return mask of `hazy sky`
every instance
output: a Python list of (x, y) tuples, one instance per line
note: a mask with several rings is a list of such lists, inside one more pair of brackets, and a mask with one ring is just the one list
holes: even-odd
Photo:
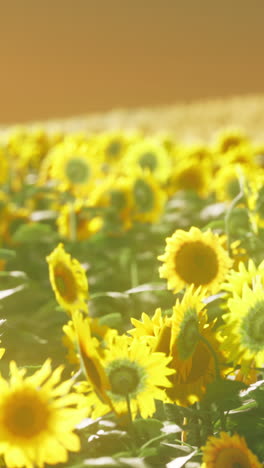
[(27, 120), (60, 117), (125, 107), (157, 106), (188, 100), (255, 93), (264, 93), (264, 39), (263, 30), (264, 0), (62, 0), (1, 0), (0, 39), (0, 123), (22, 122)]

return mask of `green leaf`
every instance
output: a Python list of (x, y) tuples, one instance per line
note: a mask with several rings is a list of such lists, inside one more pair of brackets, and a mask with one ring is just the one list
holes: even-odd
[(242, 401), (239, 392), (248, 387), (243, 383), (238, 381), (228, 380), (217, 380), (207, 385), (207, 390), (205, 398), (208, 403), (215, 403), (224, 410), (230, 410), (240, 406)]
[(15, 258), (16, 254), (16, 252), (14, 250), (6, 249), (1, 248), (0, 251), (0, 258), (6, 260), (12, 259)]
[(54, 239), (55, 233), (50, 225), (42, 223), (30, 223), (28, 224), (23, 224), (18, 227), (13, 236), (13, 241), (20, 243), (26, 243), (37, 242), (35, 243), (44, 242), (49, 242)]
[(121, 314), (117, 312), (118, 313), (111, 313), (104, 316), (99, 319), (99, 323), (102, 325), (105, 325), (111, 328), (119, 329), (122, 328), (123, 324), (123, 319)]
[(184, 464), (192, 458), (195, 457), (193, 456), (197, 453), (197, 449), (190, 454), (186, 456), (182, 457), (180, 457), (176, 458), (167, 464), (166, 463), (166, 468), (180, 468), (184, 466)]
[(150, 441), (160, 435), (163, 428), (163, 423), (160, 421), (156, 419), (152, 418), (147, 418), (149, 419), (137, 419), (133, 422), (133, 426), (137, 436), (141, 441), (149, 441), (146, 443), (150, 444)]

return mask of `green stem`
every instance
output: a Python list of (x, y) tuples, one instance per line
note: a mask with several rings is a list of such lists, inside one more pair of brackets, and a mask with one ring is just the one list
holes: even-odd
[(76, 214), (74, 209), (74, 205), (72, 202), (70, 205), (70, 220), (69, 218), (70, 226), (70, 237), (71, 241), (75, 242), (77, 238), (77, 227)]
[(232, 201), (229, 207), (226, 212), (224, 219), (225, 223), (225, 229), (227, 237), (227, 245), (229, 254), (231, 253), (230, 242), (230, 220), (233, 210), (239, 201), (243, 198), (244, 194), (242, 186), (242, 182), (240, 180), (240, 191)]
[(128, 408), (129, 421), (132, 426), (132, 413), (131, 411), (130, 398), (128, 393), (126, 396), (127, 410)]
[[(211, 344), (204, 336), (200, 335), (200, 340), (207, 346), (211, 353), (213, 357), (215, 366), (215, 379), (216, 381), (220, 381), (221, 380), (221, 376), (219, 363), (217, 355)], [(217, 405), (219, 412), (220, 420), (221, 424), (221, 428), (224, 432), (226, 428), (226, 424), (224, 412), (221, 407), (220, 405)]]

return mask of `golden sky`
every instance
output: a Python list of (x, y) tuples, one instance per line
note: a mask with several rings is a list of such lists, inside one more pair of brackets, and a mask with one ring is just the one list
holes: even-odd
[(24, 122), (28, 120), (53, 118), (128, 107), (157, 106), (203, 98), (258, 93), (264, 93), (263, 26), (264, 0), (86, 0), (4, 0), (1, 4), (0, 37), (0, 123)]

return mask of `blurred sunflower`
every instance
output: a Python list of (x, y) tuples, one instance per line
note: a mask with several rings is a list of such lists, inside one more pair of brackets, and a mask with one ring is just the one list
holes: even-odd
[(264, 363), (264, 298), (263, 283), (260, 277), (257, 276), (252, 288), (244, 284), (241, 297), (236, 294), (228, 300), (227, 304), (229, 312), (223, 315), (224, 325), (219, 328), (219, 332), (223, 340), (222, 349), (228, 353), (230, 359), (234, 365), (241, 365), (242, 368), (249, 368), (253, 359), (255, 363), (255, 367), (262, 367)]
[(49, 269), (49, 275), (52, 288), (59, 304), (69, 313), (76, 309), (87, 311), (87, 306), (86, 302), (88, 298), (88, 283), (85, 271), (77, 259), (72, 259), (70, 255), (65, 252), (63, 244), (61, 242), (47, 258)]
[(123, 161), (123, 165), (124, 171), (133, 171), (138, 169), (147, 170), (152, 173), (153, 177), (161, 183), (165, 183), (168, 178), (171, 170), (171, 159), (167, 151), (162, 143), (158, 139), (150, 138), (146, 138), (135, 143), (130, 146), (124, 156)]
[(149, 170), (142, 170), (140, 171), (136, 171), (131, 177), (131, 189), (133, 201), (132, 212), (132, 219), (144, 223), (153, 223), (159, 220), (163, 213), (167, 197), (165, 192)]
[(218, 201), (229, 202), (233, 200), (241, 191), (240, 183), (244, 178), (245, 173), (245, 169), (241, 166), (236, 164), (224, 165), (216, 172), (214, 181), (213, 190), (215, 194)]
[(25, 377), (26, 370), (18, 369), (14, 362), (10, 362), (10, 379), (9, 383), (0, 375), (0, 453), (4, 458), (7, 468), (20, 467), (32, 468), (37, 467), (43, 468), (45, 463), (52, 464), (63, 463), (68, 460), (68, 450), (75, 452), (80, 451), (80, 444), (79, 437), (73, 431), (75, 427), (87, 414), (87, 409), (77, 409), (73, 406), (81, 404), (81, 396), (70, 392), (73, 382), (70, 380), (60, 383), (63, 367), (58, 367), (52, 374), (50, 360), (47, 360), (42, 367), (31, 376)]
[(126, 133), (122, 131), (110, 131), (100, 134), (96, 135), (94, 143), (94, 153), (97, 158), (101, 160), (107, 170), (116, 169), (120, 163), (127, 149), (136, 139), (136, 135), (131, 135)]
[(52, 178), (56, 181), (58, 189), (63, 192), (68, 191), (78, 198), (84, 197), (88, 197), (91, 191), (102, 177), (102, 173), (100, 170), (100, 162), (93, 157), (93, 143), (89, 141), (85, 142), (72, 139), (65, 139), (64, 141), (53, 148), (50, 154), (52, 153), (50, 174)]
[(172, 236), (166, 239), (167, 244), (164, 254), (158, 257), (164, 264), (159, 268), (160, 278), (167, 278), (169, 289), (176, 293), (185, 287), (193, 284), (195, 288), (201, 286), (202, 292), (206, 290), (209, 293), (214, 293), (218, 291), (228, 271), (232, 264), (232, 262), (222, 245), (218, 235), (213, 233), (209, 229), (205, 232), (200, 231), (197, 227), (192, 227), (188, 232), (181, 230), (176, 230)]
[(214, 148), (217, 154), (218, 153), (225, 153), (230, 150), (233, 149), (242, 144), (246, 144), (250, 141), (249, 140), (246, 134), (244, 134), (242, 130), (236, 129), (231, 129), (227, 130), (224, 130), (218, 134), (216, 142)]
[(8, 182), (9, 176), (9, 166), (7, 156), (3, 148), (0, 147), (0, 186), (5, 184)]
[(251, 450), (248, 448), (244, 438), (236, 434), (232, 436), (225, 432), (221, 432), (219, 437), (212, 436), (208, 438), (206, 445), (202, 447), (203, 453), (203, 461), (201, 468), (260, 468), (263, 466), (258, 460)]
[(173, 168), (167, 184), (166, 189), (169, 195), (172, 195), (176, 192), (180, 190), (187, 191), (191, 191), (195, 193), (202, 198), (206, 198), (209, 194), (211, 190), (212, 170), (212, 165), (208, 159), (204, 159), (200, 160), (195, 157), (186, 157), (177, 162)]
[(94, 207), (104, 208), (103, 216), (106, 223), (104, 225), (109, 224), (113, 230), (120, 228), (124, 230), (130, 229), (132, 225), (132, 212), (133, 200), (130, 179), (128, 176), (113, 174), (105, 177), (104, 182), (94, 190), (91, 200)]
[(99, 231), (100, 231), (103, 225), (103, 221), (102, 217), (98, 216), (93, 216), (90, 211), (90, 205), (87, 201), (76, 199), (71, 203), (67, 203), (62, 206), (56, 221), (58, 228), (59, 233), (62, 238), (78, 240), (79, 241), (88, 239)]
[(247, 199), (249, 210), (249, 216), (251, 220), (253, 228), (257, 233), (258, 228), (264, 228), (264, 172), (262, 169), (257, 171), (256, 177), (250, 179), (249, 184), (249, 189), (247, 193)]

